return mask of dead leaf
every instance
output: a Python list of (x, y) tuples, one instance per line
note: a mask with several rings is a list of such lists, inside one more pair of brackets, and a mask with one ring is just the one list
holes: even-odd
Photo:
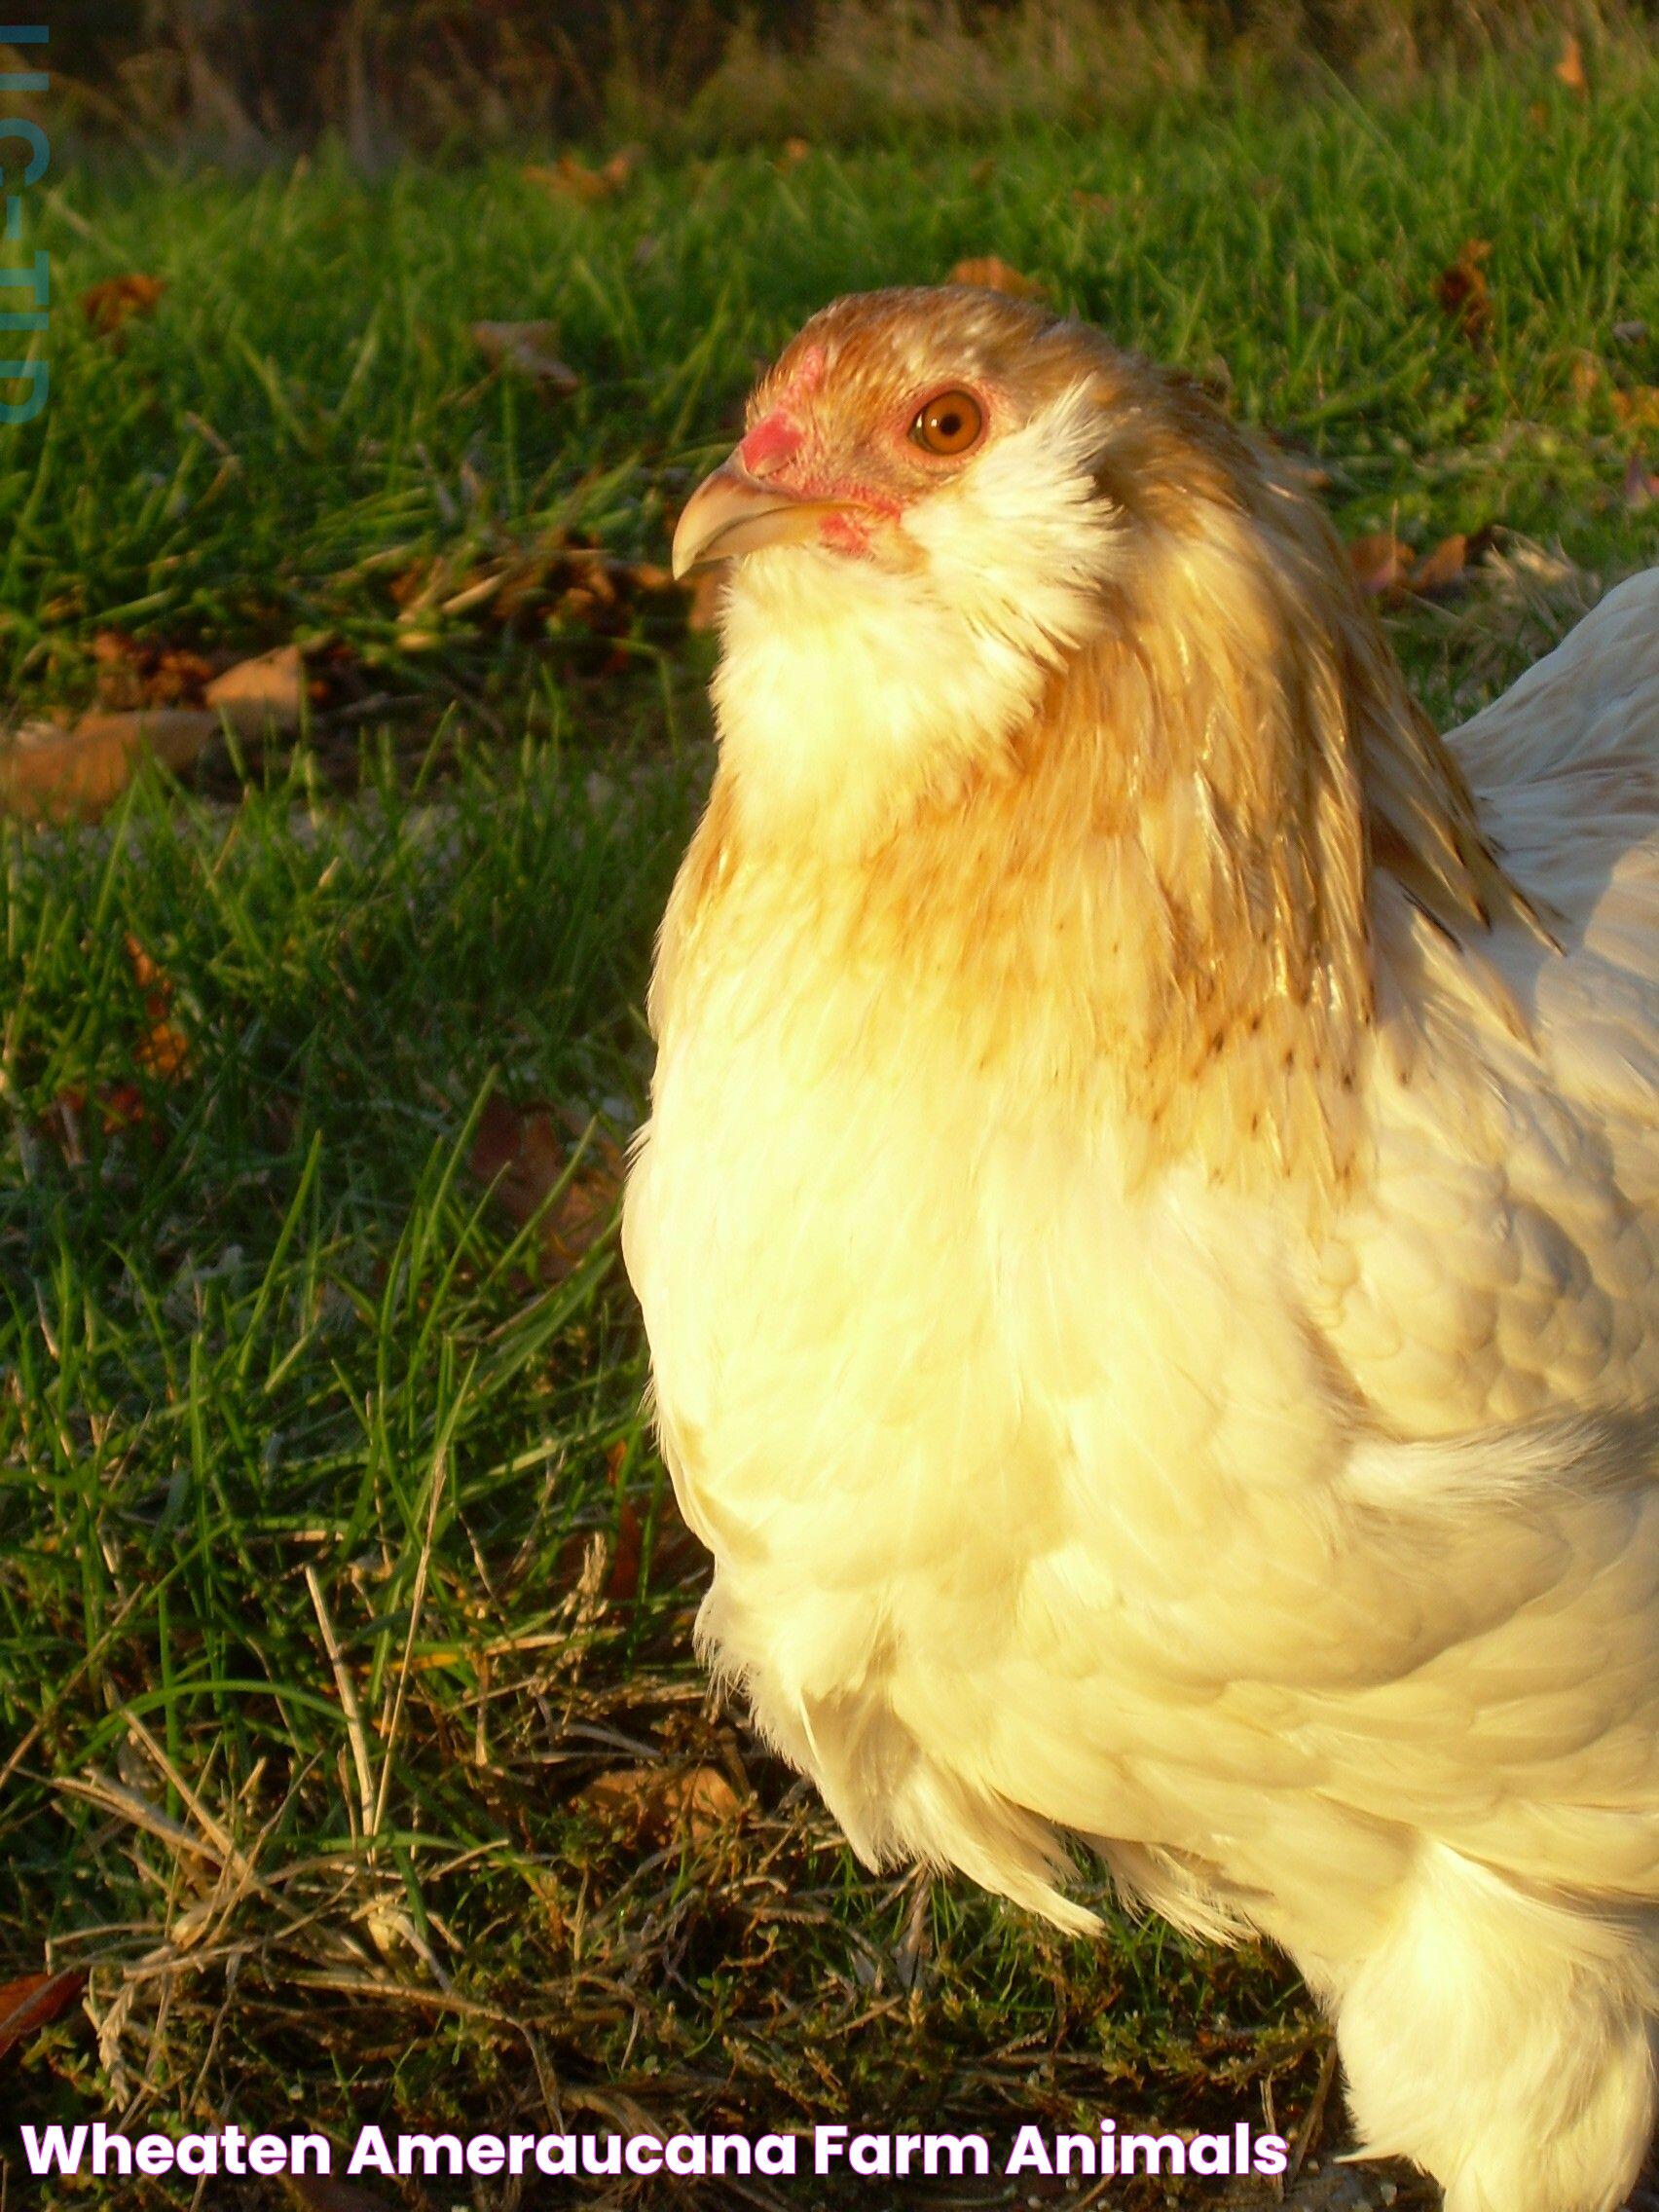
[(624, 577), (634, 590), (648, 594), (667, 594), (681, 588), (670, 568), (663, 565), (645, 562), (624, 564), (622, 571)]
[(155, 1025), (141, 1042), (135, 1055), (139, 1065), (158, 1079), (168, 1082), (176, 1081), (189, 1068), (189, 1042), (176, 1024), (163, 1022)]
[[(469, 1162), (473, 1176), (490, 1187), (511, 1222), (520, 1229), (537, 1221), (548, 1279), (560, 1281), (576, 1268), (602, 1236), (615, 1211), (625, 1173), (625, 1158), (613, 1139), (599, 1129), (589, 1135), (579, 1117), (536, 1102), (521, 1109), (492, 1095), (480, 1116)], [(565, 1180), (579, 1148), (577, 1164)]]
[[(68, 728), (50, 721), (32, 720), (0, 739), (0, 812), (25, 819), (89, 819), (103, 811), (129, 786), (144, 756), (153, 756), (175, 773), (189, 766), (221, 731), (221, 716), (244, 737), (259, 739), (273, 726), (286, 732), (298, 726), (306, 689), (300, 648), (291, 645), (237, 665), (209, 682), (210, 663), (182, 648), (151, 648), (110, 632), (93, 642), (100, 692), (129, 697), (134, 685), (145, 702), (115, 712), (89, 712)], [(202, 706), (177, 706), (162, 703), (200, 690)]]
[(132, 933), (128, 933), (123, 941), (136, 985), (151, 1003), (149, 1010), (154, 1014), (159, 1012), (154, 1000), (160, 999), (160, 1010), (164, 1013), (172, 996), (172, 984), (166, 972)]
[(535, 1106), (520, 1110), (495, 1094), (486, 1103), (478, 1123), (469, 1162), (472, 1173), (479, 1181), (495, 1186), (497, 1198), (514, 1224), (521, 1227), (538, 1213), (566, 1170), (569, 1150), (549, 1109)]
[(952, 284), (992, 290), (1014, 298), (1038, 300), (1048, 297), (1044, 287), (996, 255), (960, 260), (950, 271), (947, 281)]
[(605, 200), (623, 190), (634, 175), (635, 156), (625, 149), (610, 158), (600, 168), (593, 168), (573, 155), (563, 155), (550, 165), (526, 164), (520, 171), (525, 179), (556, 198), (589, 205)]
[(624, 1500), (619, 1510), (617, 1533), (605, 1587), (607, 1597), (615, 1604), (626, 1604), (637, 1599), (644, 1561), (644, 1527), (637, 1509), (632, 1502)]
[(637, 1599), (644, 1566), (644, 1525), (635, 1504), (621, 1493), (622, 1476), (629, 1449), (625, 1440), (615, 1443), (607, 1456), (607, 1480), (618, 1501), (617, 1529), (605, 1586), (607, 1597), (615, 1604), (630, 1604)]
[(690, 1770), (650, 1766), (610, 1772), (597, 1778), (580, 1792), (576, 1802), (610, 1824), (661, 1838), (684, 1828), (695, 1842), (703, 1842), (737, 1816), (742, 1802), (727, 1777), (719, 1769), (705, 1765)]
[[(132, 1065), (154, 1083), (176, 1084), (190, 1071), (191, 1055), (188, 1036), (170, 1016), (174, 991), (171, 979), (135, 936), (128, 933), (123, 945), (144, 1004), (146, 1026), (131, 1050)], [(57, 1092), (44, 1125), (55, 1137), (71, 1166), (85, 1165), (84, 1119), (92, 1108), (105, 1134), (139, 1126), (151, 1118), (151, 1100), (140, 1083), (125, 1082), (101, 1086), (92, 1096), (73, 1087)]]
[(418, 562), (388, 581), (389, 596), (398, 609), (399, 648), (409, 650), (412, 634), (430, 645), (442, 634), (429, 628), (434, 612), (449, 621), (466, 614), (478, 624), (528, 630), (542, 621), (563, 629), (581, 628), (600, 640), (621, 638), (629, 632), (641, 600), (679, 600), (682, 589), (667, 567), (657, 562), (630, 560), (594, 543), (575, 542), (557, 531), (527, 545), (462, 568), (443, 556)]
[(47, 722), (29, 722), (0, 741), (0, 812), (30, 820), (90, 819), (105, 810), (130, 783), (143, 757), (152, 756), (176, 773), (191, 764), (220, 730), (218, 715), (203, 709), (160, 709), (127, 713), (87, 715), (71, 730)]
[(172, 979), (130, 932), (125, 938), (125, 948), (136, 983), (143, 996), (149, 1028), (133, 1053), (136, 1064), (147, 1073), (165, 1082), (176, 1081), (189, 1067), (189, 1040), (170, 1016), (174, 993)]
[(969, 182), (976, 189), (983, 190), (993, 182), (997, 171), (997, 161), (995, 155), (985, 155), (973, 164), (968, 173)]
[(1081, 212), (1106, 221), (1114, 218), (1119, 210), (1119, 203), (1115, 198), (1091, 191), (1076, 188), (1071, 195), (1072, 203)]
[(1544, 100), (1536, 100), (1529, 104), (1528, 119), (1533, 129), (1541, 132), (1546, 129), (1550, 121), (1550, 108)]
[(1644, 455), (1639, 452), (1632, 455), (1625, 472), (1622, 489), (1626, 504), (1633, 509), (1641, 510), (1659, 500), (1659, 475), (1648, 470)]
[[(622, 1475), (629, 1449), (625, 1441), (614, 1444), (608, 1455), (607, 1481), (617, 1501), (615, 1536), (609, 1545), (602, 1587), (608, 1603), (626, 1606), (638, 1600), (645, 1557), (644, 1518), (632, 1499), (622, 1494)], [(682, 1582), (702, 1565), (705, 1557), (680, 1518), (671, 1497), (662, 1506), (652, 1539), (650, 1558), (653, 1583)], [(573, 1533), (560, 1550), (558, 1574), (573, 1582), (583, 1573), (594, 1538), (591, 1531)]]
[(1604, 375), (1604, 366), (1595, 354), (1580, 350), (1573, 357), (1569, 371), (1569, 384), (1574, 396), (1581, 406), (1588, 405), (1600, 388)]
[(0, 1987), (0, 2061), (12, 2050), (65, 2014), (77, 2003), (87, 1984), (87, 1973), (77, 1969), (28, 1974)]
[(1553, 73), (1558, 82), (1576, 97), (1583, 98), (1588, 96), (1589, 86), (1584, 64), (1581, 43), (1577, 35), (1568, 32), (1565, 37), (1560, 56), (1555, 65)]
[(813, 149), (810, 141), (800, 136), (792, 136), (784, 142), (779, 159), (779, 167), (786, 169), (797, 166), (808, 159)]
[(93, 284), (82, 297), (80, 304), (89, 323), (99, 336), (114, 337), (130, 317), (151, 315), (166, 289), (166, 280), (142, 274), (129, 274)]
[(1413, 556), (1410, 549), (1389, 531), (1363, 535), (1351, 541), (1346, 548), (1351, 572), (1359, 589), (1368, 595), (1381, 596), (1404, 589), (1412, 571)]
[(1610, 336), (1615, 344), (1625, 348), (1638, 349), (1645, 346), (1648, 338), (1648, 325), (1641, 319), (1629, 319), (1616, 322), (1611, 326)]
[(580, 377), (555, 353), (558, 330), (549, 320), (526, 321), (482, 321), (472, 324), (471, 335), (479, 350), (495, 368), (510, 368), (532, 380), (555, 397), (569, 397), (580, 387)]
[(95, 685), (98, 703), (114, 711), (128, 711), (147, 706), (201, 705), (204, 685), (212, 678), (212, 664), (202, 655), (188, 648), (136, 640), (122, 632), (106, 630), (94, 636), (92, 650), (96, 673)]
[(307, 696), (306, 673), (299, 645), (290, 644), (236, 665), (206, 685), (204, 695), (207, 705), (227, 718), (241, 735), (260, 737), (271, 727), (285, 733), (299, 728)]
[(1409, 578), (1410, 589), (1415, 593), (1428, 595), (1446, 591), (1462, 580), (1467, 563), (1468, 541), (1464, 533), (1454, 533), (1445, 537), (1418, 562)]
[(155, 707), (188, 706), (222, 709), (237, 726), (257, 734), (269, 719), (287, 729), (297, 725), (306, 679), (298, 647), (290, 645), (215, 674), (213, 662), (191, 648), (135, 639), (117, 631), (100, 631), (92, 646), (98, 705), (121, 714)]
[(1644, 387), (1630, 390), (1614, 390), (1609, 396), (1614, 417), (1623, 428), (1659, 429), (1659, 387)]
[(1464, 242), (1456, 261), (1442, 272), (1434, 286), (1436, 300), (1445, 313), (1456, 318), (1462, 335), (1473, 345), (1485, 337), (1492, 327), (1493, 310), (1489, 285), (1481, 265), (1491, 255), (1491, 240), (1472, 238)]

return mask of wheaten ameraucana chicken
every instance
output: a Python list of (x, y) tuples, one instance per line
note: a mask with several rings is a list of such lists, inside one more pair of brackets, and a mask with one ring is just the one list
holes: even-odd
[(810, 321), (755, 392), (743, 440), (683, 511), (676, 568), (724, 559), (717, 781), (664, 921), (651, 1003), (659, 1059), (625, 1212), (625, 1255), (647, 1323), (660, 1436), (685, 1516), (716, 1561), (698, 1636), (768, 1738), (816, 1784), (864, 1861), (947, 1866), (1069, 1929), (1090, 1924), (1066, 1888), (1081, 1845), (1134, 1898), (1205, 1934), (1257, 1930), (1294, 1957), (1333, 2017), (1359, 2143), (1437, 2175), (1453, 2212), (1609, 2212), (1637, 2177), (1653, 2129), (1659, 1965), (1659, 570), (1627, 581), (1503, 698), (1443, 743), (1415, 707), (1320, 512), (1204, 395), (1077, 324), (996, 295), (947, 288), (843, 299)]

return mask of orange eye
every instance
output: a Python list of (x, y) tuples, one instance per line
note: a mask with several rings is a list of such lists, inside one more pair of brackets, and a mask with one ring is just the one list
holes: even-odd
[(956, 457), (976, 445), (983, 429), (983, 412), (977, 400), (968, 391), (952, 387), (934, 396), (919, 409), (908, 431), (912, 441), (932, 454)]

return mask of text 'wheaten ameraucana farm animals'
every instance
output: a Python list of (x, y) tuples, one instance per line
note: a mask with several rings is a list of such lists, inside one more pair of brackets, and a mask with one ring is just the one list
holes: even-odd
[(647, 1321), (661, 1438), (685, 1517), (716, 1557), (699, 1638), (771, 1741), (815, 1782), (865, 1862), (946, 1865), (1070, 1929), (1068, 1838), (1100, 1855), (1124, 1893), (1205, 1934), (1255, 1929), (1289, 1951), (1332, 2013), (1360, 2142), (1432, 2170), (1453, 2212), (1608, 2212), (1637, 2176), (1652, 2132), (1659, 1942), (1659, 1515), (1654, 1411), (1659, 1373), (1659, 570), (1625, 583), (1505, 697), (1443, 743), (1415, 707), (1320, 512), (1195, 389), (1030, 305), (958, 288), (843, 299), (813, 319), (756, 389), (744, 440), (684, 509), (676, 567), (725, 559), (717, 782), (666, 913), (653, 989), (654, 1103), (626, 1198), (626, 1259)]

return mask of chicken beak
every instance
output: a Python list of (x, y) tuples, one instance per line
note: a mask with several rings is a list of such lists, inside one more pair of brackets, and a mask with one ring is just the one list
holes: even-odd
[(779, 483), (752, 475), (733, 456), (711, 473), (695, 491), (682, 513), (673, 540), (672, 567), (675, 579), (682, 579), (700, 568), (769, 545), (813, 539), (824, 517), (851, 511), (851, 501), (800, 496)]

